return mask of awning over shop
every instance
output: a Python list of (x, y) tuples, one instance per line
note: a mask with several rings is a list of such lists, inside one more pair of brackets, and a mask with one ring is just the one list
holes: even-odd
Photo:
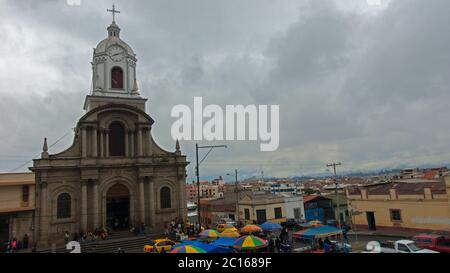
[(340, 235), (342, 234), (342, 230), (333, 226), (325, 226), (327, 225), (308, 229), (299, 231), (294, 233), (293, 236), (295, 238), (311, 239), (315, 239), (329, 237), (333, 236)]

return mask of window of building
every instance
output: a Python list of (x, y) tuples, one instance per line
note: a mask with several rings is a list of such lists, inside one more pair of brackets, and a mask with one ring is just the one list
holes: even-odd
[(71, 216), (71, 196), (67, 193), (63, 193), (59, 195), (57, 199), (57, 218), (60, 219), (70, 218)]
[(250, 213), (249, 209), (244, 209), (245, 219), (246, 220), (250, 220)]
[(111, 88), (116, 89), (123, 89), (123, 70), (119, 67), (114, 67), (111, 71)]
[(109, 151), (111, 156), (125, 156), (125, 130), (123, 125), (119, 122), (114, 122), (110, 124), (109, 129), (110, 130), (109, 135)]
[(275, 219), (279, 219), (283, 218), (282, 215), (282, 208), (280, 207), (276, 207), (278, 208), (274, 208)]
[(22, 185), (22, 201), (25, 202), (29, 202), (29, 187), (28, 185), (24, 185), (23, 187)]
[(396, 209), (392, 209), (394, 210), (390, 210), (391, 220), (392, 221), (399, 221), (403, 220), (401, 218), (401, 211)]
[(171, 208), (171, 192), (169, 187), (162, 187), (160, 191), (160, 205), (161, 209), (166, 209)]

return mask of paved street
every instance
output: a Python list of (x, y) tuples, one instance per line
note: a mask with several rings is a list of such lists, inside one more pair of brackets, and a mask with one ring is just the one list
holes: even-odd
[[(405, 237), (399, 236), (394, 236), (372, 235), (358, 235), (352, 234), (348, 236), (349, 243), (352, 247), (353, 252), (358, 252), (365, 251), (367, 243), (371, 242), (372, 241), (381, 241), (392, 240), (394, 241), (398, 240), (405, 239)], [(294, 240), (293, 249), (301, 248), (309, 246), (309, 244), (303, 243), (295, 239)]]

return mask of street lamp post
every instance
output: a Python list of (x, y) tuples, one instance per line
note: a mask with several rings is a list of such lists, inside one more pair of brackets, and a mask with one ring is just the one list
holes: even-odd
[[(200, 200), (200, 179), (199, 168), (200, 164), (204, 161), (211, 151), (215, 148), (227, 148), (227, 146), (225, 145), (221, 145), (203, 146), (199, 146), (197, 142), (196, 147), (196, 167), (197, 187), (197, 214), (198, 218), (199, 232), (201, 229), (201, 214), (200, 206), (201, 208)], [(200, 162), (199, 161), (199, 149), (210, 149)]]
[[(235, 185), (236, 203), (236, 220), (238, 224), (240, 220), (239, 213), (239, 197), (238, 180), (238, 171), (239, 170), (235, 169)], [(232, 175), (228, 173), (227, 175), (232, 176)]]

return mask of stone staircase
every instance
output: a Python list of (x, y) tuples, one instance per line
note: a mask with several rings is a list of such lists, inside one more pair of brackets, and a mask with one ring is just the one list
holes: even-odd
[[(152, 240), (157, 239), (163, 237), (160, 233), (156, 232), (147, 233), (147, 235), (135, 235), (127, 231), (116, 231), (118, 232), (113, 232), (107, 240), (100, 240), (93, 242), (86, 242), (81, 244), (81, 253), (117, 253), (118, 247), (125, 251), (125, 253), (142, 253), (144, 245), (149, 244)], [(66, 250), (64, 246), (60, 246), (55, 249), (55, 253), (70, 253), (72, 250)], [(51, 248), (47, 249), (43, 249), (38, 251), (40, 253), (52, 253), (52, 249)]]

